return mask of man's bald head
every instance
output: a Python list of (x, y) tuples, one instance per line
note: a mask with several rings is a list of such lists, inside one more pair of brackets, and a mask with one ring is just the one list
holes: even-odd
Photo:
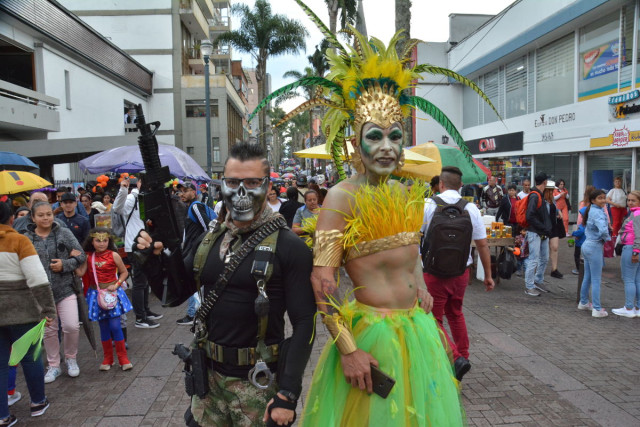
[(31, 194), (30, 199), (28, 203), (29, 207), (33, 206), (34, 203), (39, 201), (48, 202), (48, 197), (45, 193), (41, 192), (35, 192)]

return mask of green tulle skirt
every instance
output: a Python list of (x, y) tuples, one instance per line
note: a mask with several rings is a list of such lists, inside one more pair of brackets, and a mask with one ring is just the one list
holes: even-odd
[(301, 426), (349, 426), (458, 426), (466, 424), (458, 387), (450, 360), (444, 347), (440, 331), (432, 314), (427, 314), (417, 306), (411, 309), (395, 310), (381, 310), (354, 301), (341, 307), (340, 312), (347, 319), (351, 319), (352, 330), (359, 348), (372, 354), (378, 362), (381, 370), (395, 379), (396, 383), (388, 397), (383, 399), (375, 394), (369, 395), (346, 382), (340, 362), (340, 355), (332, 341), (327, 343), (317, 365), (306, 401), (301, 421)]

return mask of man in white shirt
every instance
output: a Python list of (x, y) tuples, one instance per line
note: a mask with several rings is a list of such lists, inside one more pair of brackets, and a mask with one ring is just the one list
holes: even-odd
[[(469, 342), (466, 325), (462, 309), (464, 295), (469, 279), (469, 271), (468, 266), (472, 264), (472, 258), (470, 254), (465, 272), (461, 276), (442, 278), (425, 272), (424, 277), (429, 293), (433, 296), (434, 300), (432, 311), (446, 337), (453, 352), (454, 366), (458, 381), (471, 367), (469, 360)], [(472, 224), (473, 231), (471, 237), (475, 242), (485, 273), (484, 285), (487, 291), (491, 291), (495, 286), (491, 275), (491, 264), (490, 253), (486, 238), (486, 229), (478, 208), (472, 203), (467, 203), (464, 208), (468, 213)], [(460, 192), (462, 173), (457, 167), (447, 166), (442, 168), (439, 184), (439, 198), (446, 203), (455, 205), (461, 198)], [(424, 223), (421, 231), (426, 234), (437, 207), (434, 199), (427, 199), (425, 204)], [(454, 343), (449, 337), (443, 325), (443, 317), (446, 313)]]
[(530, 179), (525, 179), (523, 182), (523, 190), (518, 193), (518, 199), (521, 200), (529, 194), (531, 190), (531, 183)]
[(149, 286), (143, 270), (132, 252), (132, 244), (139, 231), (145, 229), (145, 225), (141, 219), (139, 207), (138, 196), (142, 181), (134, 178), (130, 183), (137, 186), (128, 194), (130, 182), (128, 178), (122, 180), (121, 187), (112, 207), (113, 211), (123, 216), (126, 225), (125, 240), (125, 250), (127, 254), (127, 258), (132, 267), (132, 303), (136, 317), (135, 327), (140, 328), (155, 328), (160, 325), (154, 321), (163, 317), (163, 315), (152, 312), (149, 308)]

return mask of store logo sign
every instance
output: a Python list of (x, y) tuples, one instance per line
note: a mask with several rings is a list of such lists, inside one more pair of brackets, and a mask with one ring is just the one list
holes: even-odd
[(539, 115), (539, 120), (534, 120), (534, 126), (537, 127), (547, 126), (566, 123), (571, 122), (576, 120), (576, 114), (572, 112), (568, 113), (550, 116), (543, 114)]
[(623, 147), (629, 145), (630, 135), (630, 130), (625, 126), (621, 129), (615, 129), (612, 135), (613, 140), (611, 146)]
[(481, 139), (479, 143), (479, 151), (481, 152), (494, 151), (496, 150), (496, 145), (495, 138), (487, 138), (485, 139)]

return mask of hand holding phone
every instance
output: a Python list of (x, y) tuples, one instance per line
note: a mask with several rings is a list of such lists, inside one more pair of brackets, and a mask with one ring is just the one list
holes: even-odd
[(386, 399), (389, 394), (396, 383), (395, 379), (394, 379), (383, 372), (378, 368), (371, 364), (371, 375), (373, 386), (373, 392), (375, 393), (384, 399)]

